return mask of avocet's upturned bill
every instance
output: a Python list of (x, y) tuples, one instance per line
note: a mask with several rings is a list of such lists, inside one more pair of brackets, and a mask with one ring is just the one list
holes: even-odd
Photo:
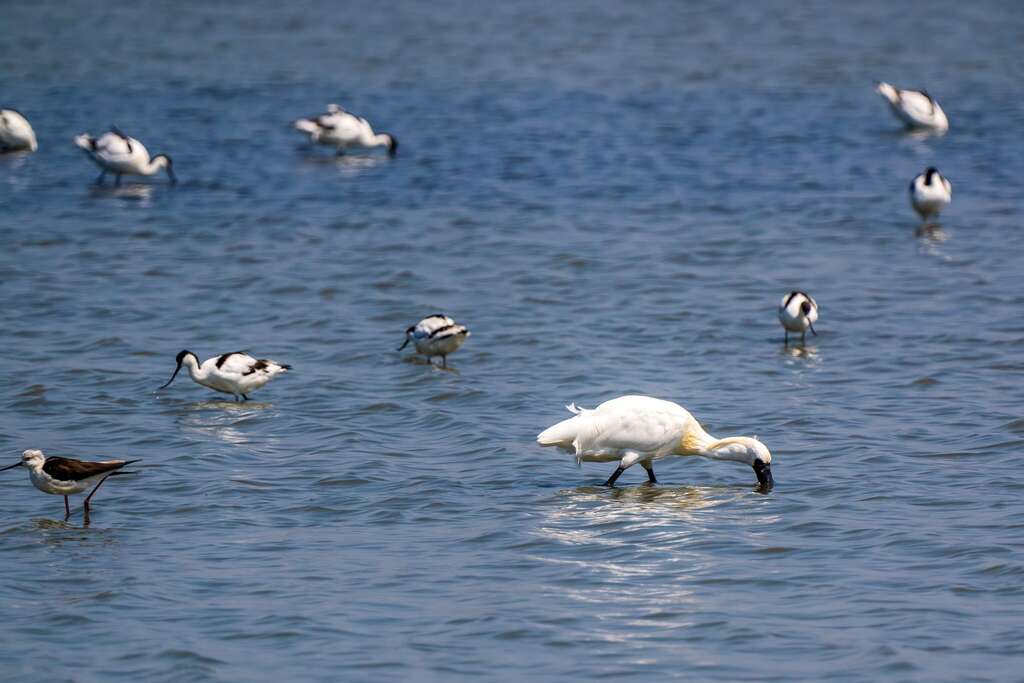
[(101, 169), (101, 173), (96, 182), (102, 184), (107, 172), (115, 173), (115, 186), (120, 184), (122, 175), (141, 175), (150, 176), (164, 168), (172, 185), (177, 181), (170, 156), (162, 153), (151, 157), (145, 146), (136, 139), (126, 135), (114, 126), (110, 131), (97, 138), (84, 134), (77, 136), (75, 142)]
[(778, 314), (779, 319), (785, 330), (785, 341), (788, 345), (788, 334), (792, 332), (801, 334), (801, 345), (805, 342), (806, 331), (810, 329), (813, 335), (817, 335), (812, 324), (818, 320), (818, 307), (814, 299), (805, 293), (798, 291), (792, 291), (785, 295), (781, 301)]
[(470, 334), (469, 330), (464, 326), (456, 323), (452, 318), (442, 314), (434, 314), (423, 319), (407, 329), (405, 342), (399, 347), (399, 351), (405, 348), (408, 343), (412, 341), (418, 353), (426, 356), (429, 363), (434, 356), (442, 356), (442, 367), (446, 367), (446, 357), (460, 348)]
[(767, 447), (757, 439), (746, 437), (731, 437), (720, 439), (710, 436), (687, 410), (675, 403), (646, 396), (624, 396), (601, 403), (596, 409), (582, 409), (572, 404), (566, 407), (576, 415), (547, 429), (536, 438), (540, 446), (552, 446), (574, 453), (578, 464), (584, 461), (604, 462), (618, 460), (619, 465), (606, 482), (605, 486), (612, 486), (625, 469), (639, 462), (646, 469), (650, 483), (657, 483), (653, 467), (653, 461), (670, 456), (696, 456), (743, 463), (753, 468), (761, 489), (766, 491), (774, 485), (771, 469), (771, 455)]
[(936, 168), (930, 167), (914, 178), (910, 185), (910, 198), (912, 206), (922, 219), (926, 221), (938, 215), (951, 201), (951, 184), (949, 180), (942, 176)]
[(353, 149), (363, 149), (379, 147), (385, 147), (389, 155), (394, 156), (399, 145), (395, 137), (387, 133), (376, 133), (366, 119), (346, 111), (336, 104), (329, 104), (326, 113), (296, 120), (293, 124), (294, 128), (308, 135), (312, 142), (334, 148), (340, 153)]
[(182, 350), (176, 357), (177, 366), (170, 380), (159, 389), (163, 389), (171, 384), (182, 367), (186, 367), (192, 380), (201, 385), (216, 391), (233, 395), (237, 399), (249, 400), (248, 394), (262, 387), (276, 376), (290, 370), (292, 366), (265, 359), (257, 359), (243, 352), (230, 352), (207, 360), (200, 364), (198, 357), (192, 351)]
[(21, 466), (28, 468), (32, 484), (39, 490), (49, 494), (62, 495), (64, 498), (66, 518), (70, 516), (69, 495), (81, 493), (88, 489), (93, 488), (83, 503), (84, 516), (88, 518), (90, 507), (90, 500), (106, 479), (111, 476), (135, 473), (120, 469), (139, 460), (110, 460), (94, 462), (60, 457), (45, 457), (41, 450), (31, 449), (24, 451), (20, 461), (0, 469), (2, 471)]
[(949, 127), (948, 120), (944, 112), (937, 102), (926, 91), (899, 89), (885, 82), (881, 82), (876, 85), (876, 91), (886, 99), (895, 115), (909, 128), (926, 128), (942, 134), (947, 131)]
[(35, 152), (38, 146), (34, 130), (24, 115), (16, 110), (9, 109), (0, 109), (0, 152), (26, 151)]

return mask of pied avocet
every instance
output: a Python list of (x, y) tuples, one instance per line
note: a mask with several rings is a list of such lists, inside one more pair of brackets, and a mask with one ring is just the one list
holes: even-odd
[(33, 129), (23, 114), (13, 109), (0, 109), (0, 152), (27, 150), (33, 152), (37, 150), (37, 140)]
[(740, 462), (753, 467), (760, 487), (764, 490), (772, 488), (771, 455), (767, 447), (753, 437), (732, 437), (717, 439), (709, 435), (688, 411), (676, 403), (646, 396), (622, 396), (605, 402), (594, 409), (582, 409), (572, 404), (566, 407), (576, 416), (558, 423), (542, 432), (536, 439), (541, 446), (554, 446), (574, 453), (578, 464), (583, 461), (604, 462), (618, 460), (620, 464), (604, 484), (611, 487), (625, 469), (639, 462), (646, 469), (650, 483), (656, 483), (653, 461), (670, 456), (700, 456), (712, 459)]
[(406, 340), (397, 350), (403, 350), (407, 344), (412, 341), (418, 353), (426, 356), (429, 363), (433, 356), (442, 356), (443, 367), (446, 367), (446, 357), (460, 348), (470, 334), (469, 330), (464, 326), (456, 323), (452, 318), (442, 314), (435, 314), (426, 317), (406, 330)]
[(38, 489), (46, 493), (64, 496), (66, 518), (70, 516), (69, 495), (80, 493), (96, 485), (84, 501), (84, 516), (88, 518), (90, 500), (105, 480), (111, 476), (135, 473), (120, 470), (125, 466), (139, 460), (125, 460), (85, 461), (61, 457), (45, 457), (42, 451), (34, 449), (24, 451), (19, 462), (0, 469), (2, 471), (21, 466), (28, 468), (32, 484)]
[(923, 220), (927, 220), (933, 216), (937, 216), (943, 208), (951, 202), (951, 184), (949, 180), (942, 176), (936, 168), (930, 167), (914, 178), (910, 185), (910, 199), (913, 207)]
[(126, 135), (115, 126), (110, 131), (97, 138), (84, 134), (77, 136), (75, 142), (102, 170), (96, 182), (101, 185), (108, 171), (115, 174), (115, 186), (120, 184), (122, 175), (152, 175), (164, 168), (171, 183), (176, 183), (172, 159), (167, 155), (162, 153), (151, 157), (144, 145), (136, 139)]
[(785, 340), (788, 345), (788, 332), (800, 332), (802, 344), (805, 340), (806, 330), (810, 329), (813, 335), (817, 335), (812, 324), (818, 320), (818, 307), (814, 299), (805, 293), (798, 291), (792, 291), (785, 295), (781, 301), (778, 314), (779, 319), (785, 330)]
[(389, 155), (395, 156), (399, 142), (389, 133), (375, 133), (372, 127), (366, 119), (346, 111), (335, 103), (327, 106), (326, 113), (296, 120), (293, 124), (294, 128), (309, 135), (312, 142), (335, 148), (340, 154), (349, 149), (363, 148), (386, 147)]
[(937, 102), (926, 92), (922, 90), (899, 89), (885, 82), (881, 82), (876, 85), (876, 91), (888, 101), (894, 114), (910, 128), (927, 128), (939, 132), (946, 132), (949, 126), (947, 118), (944, 112)]
[(170, 380), (159, 389), (163, 389), (171, 384), (182, 367), (186, 367), (192, 380), (201, 385), (220, 392), (234, 395), (236, 401), (240, 397), (245, 400), (250, 400), (247, 394), (262, 387), (274, 377), (291, 369), (291, 366), (266, 359), (257, 359), (243, 352), (232, 352), (208, 359), (200, 364), (198, 357), (192, 351), (182, 350), (176, 357), (177, 366)]

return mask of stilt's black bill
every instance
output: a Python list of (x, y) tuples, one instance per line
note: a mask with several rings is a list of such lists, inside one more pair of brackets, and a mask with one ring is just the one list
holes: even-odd
[(165, 385), (161, 386), (158, 390), (162, 390), (171, 384), (182, 367), (181, 363), (178, 363), (177, 367), (169, 381)]
[(12, 465), (10, 465), (6, 467), (0, 468), (0, 472), (12, 469), (21, 465), (22, 464), (20, 461)]

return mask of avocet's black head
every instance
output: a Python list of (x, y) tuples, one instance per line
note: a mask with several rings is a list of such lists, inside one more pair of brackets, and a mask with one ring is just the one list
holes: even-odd
[(410, 326), (406, 331), (406, 338), (404, 342), (397, 350), (401, 350), (405, 348), (411, 339), (414, 331), (415, 331), (415, 326)]
[(928, 167), (925, 172), (925, 184), (931, 185), (933, 176), (939, 173), (935, 167)]
[(388, 146), (387, 150), (389, 155), (393, 157), (396, 155), (398, 146), (398, 141), (393, 135), (387, 134), (389, 139)]
[(157, 390), (162, 390), (171, 384), (180, 370), (186, 357), (190, 356), (195, 359), (197, 366), (199, 363), (198, 357), (192, 352), (187, 350), (183, 350), (176, 355), (176, 368), (169, 381)]
[(153, 157), (152, 162), (155, 162), (160, 159), (165, 160), (165, 170), (172, 185), (177, 183), (177, 179), (173, 169), (173, 162), (170, 156), (164, 153), (160, 153)]
[(773, 488), (774, 483), (772, 475), (770, 463), (759, 458), (754, 461), (752, 466), (758, 480), (759, 488), (763, 491), (767, 491)]
[(806, 300), (801, 303), (800, 309), (804, 316), (809, 315), (812, 309), (811, 303)]

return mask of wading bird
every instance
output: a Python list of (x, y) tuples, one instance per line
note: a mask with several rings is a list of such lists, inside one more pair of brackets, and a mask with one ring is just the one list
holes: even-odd
[(26, 118), (19, 111), (12, 109), (0, 109), (0, 152), (5, 152), (26, 150), (33, 152), (37, 150), (37, 140), (33, 129)]
[(810, 329), (813, 335), (817, 335), (812, 324), (818, 320), (818, 307), (814, 299), (805, 293), (798, 291), (792, 291), (782, 298), (778, 313), (779, 319), (785, 330), (785, 343), (788, 344), (788, 334), (792, 332), (801, 334), (801, 345), (805, 342), (806, 329)]
[(114, 126), (110, 131), (97, 138), (84, 134), (77, 136), (75, 142), (101, 169), (101, 173), (96, 182), (102, 184), (107, 172), (115, 173), (115, 185), (120, 185), (122, 174), (151, 176), (164, 168), (172, 185), (177, 182), (171, 158), (165, 154), (157, 154), (151, 158), (145, 146), (136, 139), (128, 136)]
[(446, 367), (446, 357), (460, 348), (470, 334), (469, 330), (464, 326), (456, 323), (452, 318), (442, 314), (434, 314), (423, 319), (406, 330), (406, 338), (404, 342), (397, 350), (402, 351), (411, 340), (418, 353), (427, 356), (428, 364), (432, 357), (438, 355), (442, 357), (442, 367)]
[(604, 462), (618, 460), (619, 465), (606, 482), (605, 486), (612, 486), (625, 469), (639, 462), (646, 469), (650, 483), (656, 483), (653, 461), (670, 456), (696, 456), (743, 463), (752, 467), (762, 490), (772, 489), (771, 455), (767, 447), (757, 439), (746, 437), (731, 437), (720, 439), (710, 436), (687, 410), (675, 403), (646, 396), (624, 396), (601, 403), (596, 409), (582, 409), (572, 404), (566, 408), (576, 416), (558, 423), (542, 432), (536, 439), (541, 446), (554, 446), (574, 453), (578, 464), (584, 461)]
[(326, 113), (296, 120), (292, 125), (296, 130), (308, 134), (312, 142), (335, 148), (339, 154), (351, 149), (386, 147), (389, 155), (395, 156), (399, 142), (389, 133), (375, 133), (372, 127), (366, 119), (346, 111), (335, 103), (327, 106)]
[(910, 198), (912, 206), (925, 222), (932, 217), (937, 217), (941, 210), (951, 202), (951, 184), (949, 180), (942, 176), (936, 168), (930, 167), (914, 178), (910, 185)]
[(70, 516), (69, 495), (81, 493), (93, 486), (83, 505), (84, 517), (88, 518), (90, 507), (90, 500), (106, 479), (112, 476), (136, 473), (120, 470), (125, 466), (139, 460), (111, 460), (94, 462), (60, 457), (45, 457), (41, 450), (30, 449), (24, 451), (20, 461), (14, 464), (0, 469), (2, 471), (21, 466), (28, 468), (32, 484), (39, 490), (49, 494), (62, 495), (64, 498), (66, 518)]
[(159, 389), (163, 389), (171, 384), (182, 367), (186, 367), (192, 380), (201, 385), (216, 391), (233, 395), (237, 399), (250, 400), (247, 394), (262, 387), (274, 377), (291, 369), (291, 366), (266, 359), (257, 359), (243, 352), (232, 352), (208, 359), (200, 364), (198, 357), (192, 351), (182, 350), (176, 357), (177, 366), (170, 380)]
[(948, 121), (944, 112), (937, 102), (926, 92), (922, 90), (909, 90), (899, 89), (885, 82), (881, 82), (876, 85), (876, 91), (887, 100), (894, 114), (909, 128), (927, 128), (939, 133), (947, 132), (949, 126)]

